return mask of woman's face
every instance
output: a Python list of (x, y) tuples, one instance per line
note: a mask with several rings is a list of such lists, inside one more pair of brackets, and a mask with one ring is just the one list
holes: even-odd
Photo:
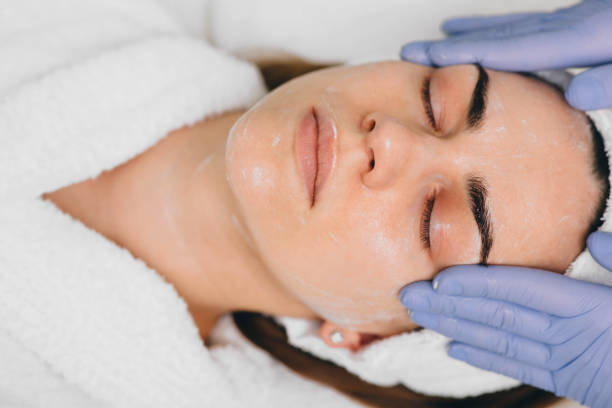
[[(431, 279), (442, 267), (485, 261), (490, 264), (516, 264), (563, 271), (582, 248), (585, 233), (599, 199), (599, 189), (591, 173), (593, 152), (586, 117), (570, 108), (554, 90), (539, 81), (514, 74), (486, 70), (488, 85), (474, 64), (434, 69), (397, 61), (321, 70), (295, 79), (272, 92), (241, 117), (231, 131), (226, 150), (227, 176), (255, 243), (271, 274), (291, 293), (321, 317), (347, 329), (380, 334), (390, 334), (415, 327), (397, 297), (400, 288), (414, 281)], [(478, 94), (486, 93), (482, 117), (478, 120)]]

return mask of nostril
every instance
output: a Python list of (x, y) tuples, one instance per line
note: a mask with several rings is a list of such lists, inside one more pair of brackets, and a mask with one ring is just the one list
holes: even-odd
[(374, 153), (372, 149), (370, 147), (369, 151), (370, 163), (369, 161), (370, 169), (371, 170), (373, 170), (375, 166), (375, 162)]
[(366, 128), (367, 126), (368, 131), (373, 131), (376, 125), (376, 121), (374, 119), (370, 119), (368, 122)]

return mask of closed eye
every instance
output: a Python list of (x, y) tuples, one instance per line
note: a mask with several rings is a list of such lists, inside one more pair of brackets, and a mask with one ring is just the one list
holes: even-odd
[(420, 238), (423, 245), (424, 249), (429, 249), (431, 245), (430, 238), (430, 229), (431, 217), (433, 210), (435, 202), (436, 195), (434, 193), (426, 199), (423, 212), (421, 217), (420, 230)]
[(438, 130), (437, 125), (433, 111), (431, 103), (431, 99), (430, 88), (431, 77), (426, 77), (423, 82), (421, 89), (421, 97), (426, 117), (433, 130)]

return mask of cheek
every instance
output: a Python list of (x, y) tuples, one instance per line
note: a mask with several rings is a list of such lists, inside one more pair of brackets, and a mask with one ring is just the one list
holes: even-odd
[(226, 149), (226, 169), (227, 179), (232, 190), (238, 197), (243, 198), (254, 196), (266, 195), (277, 183), (276, 170), (271, 158), (270, 143), (261, 136), (262, 126), (252, 119), (252, 115), (248, 114), (240, 118), (229, 134)]
[(229, 186), (232, 191), (245, 215), (249, 216), (252, 211), (256, 217), (265, 198), (271, 194), (278, 182), (276, 169), (270, 155), (270, 146), (265, 146), (267, 140), (259, 136), (262, 128), (250, 110), (238, 120), (230, 132), (226, 147), (226, 176)]
[(295, 175), (292, 157), (292, 135), (274, 115), (269, 114), (267, 110), (258, 110), (256, 106), (244, 114), (236, 123), (231, 130), (227, 141), (225, 159), (227, 181), (247, 224), (255, 239), (264, 239), (257, 234), (268, 235), (288, 228), (288, 223), (292, 225), (299, 221), (296, 212), (296, 197), (300, 191)]
[(405, 327), (408, 322), (406, 314), (397, 297), (399, 289), (410, 282), (421, 279), (416, 277), (423, 273), (428, 274), (430, 269), (406, 242), (405, 234), (397, 234), (396, 223), (384, 215), (389, 211), (360, 208), (353, 208), (350, 213), (344, 213), (340, 220), (336, 217), (334, 222), (316, 226), (316, 232), (307, 229), (301, 234), (291, 250), (293, 255), (283, 269), (279, 269), (285, 284), (292, 292), (321, 317), (345, 327), (379, 332), (381, 328)]

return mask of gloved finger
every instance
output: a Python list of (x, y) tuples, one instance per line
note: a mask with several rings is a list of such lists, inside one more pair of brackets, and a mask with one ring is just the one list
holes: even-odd
[[(583, 319), (576, 321), (551, 315), (500, 300), (476, 297), (451, 296), (438, 293), (434, 291), (429, 281), (422, 281), (413, 283), (404, 287), (400, 293), (400, 299), (403, 305), (409, 309), (413, 315), (418, 312), (422, 313), (440, 315), (451, 319), (455, 319), (459, 322), (468, 321), (545, 344), (556, 345), (569, 342), (578, 348), (585, 346), (592, 340), (592, 332), (589, 328), (593, 321), (582, 314)], [(456, 337), (448, 333), (444, 333), (450, 337)]]
[[(556, 69), (571, 66), (590, 65), (594, 54), (585, 52), (581, 54), (580, 50), (585, 48), (577, 36), (561, 36), (560, 32), (554, 29), (534, 32), (530, 28), (520, 27), (525, 32), (516, 32), (520, 28), (513, 27), (509, 33), (499, 29), (488, 33), (478, 32), (471, 36), (452, 37), (446, 40), (437, 41), (429, 45), (426, 51), (430, 61), (433, 65), (444, 66), (458, 64), (478, 63), (485, 67), (500, 70), (523, 71), (531, 71), (545, 69)], [(577, 51), (571, 53), (563, 52), (567, 48)], [(535, 25), (533, 30), (542, 30)]]
[(406, 44), (401, 48), (400, 54), (400, 58), (407, 61), (423, 65), (431, 66), (432, 64), (428, 54), (428, 50), (429, 46), (434, 42), (432, 41), (419, 41)]
[(448, 355), (455, 358), (482, 369), (499, 373), (516, 379), (522, 383), (531, 385), (538, 388), (552, 392), (554, 392), (554, 382), (550, 371), (498, 355), (489, 351), (483, 350), (461, 343), (455, 342), (451, 342), (449, 345)]
[(400, 299), (403, 305), (413, 312), (424, 312), (442, 315), (451, 318), (466, 320), (484, 325), (510, 333), (538, 341), (545, 341), (544, 335), (555, 323), (556, 318), (550, 315), (514, 304), (498, 300), (476, 297), (450, 296), (438, 293), (433, 290), (429, 282), (416, 282), (403, 288), (400, 294)]
[[(520, 25), (507, 25), (495, 28), (495, 29), (464, 33), (447, 40), (427, 41), (418, 41), (406, 44), (402, 48), (400, 52), (400, 57), (404, 60), (424, 65), (439, 65), (431, 59), (433, 55), (430, 50), (430, 47), (441, 44), (447, 44), (451, 41), (480, 43), (485, 39), (492, 40), (522, 34), (529, 34), (542, 28), (536, 24), (522, 24)], [(463, 62), (451, 62), (445, 65), (451, 65), (457, 63), (465, 63)]]
[(415, 323), (458, 341), (485, 350), (519, 361), (527, 363), (540, 368), (548, 368), (552, 352), (548, 345), (502, 331), (498, 329), (461, 319), (450, 318), (442, 315), (423, 312), (412, 312), (411, 318)]
[(574, 317), (596, 306), (593, 302), (598, 298), (593, 295), (609, 288), (588, 282), (574, 279), (553, 272), (521, 267), (494, 265), (489, 266), (473, 265), (461, 265), (448, 268), (439, 273), (433, 280), (433, 287), (438, 293), (447, 295), (473, 297), (482, 297), (504, 301), (556, 316), (567, 317)]
[(609, 270), (612, 271), (612, 233), (601, 231), (598, 231), (591, 233), (587, 239), (587, 246), (592, 256), (600, 265)]
[(571, 105), (576, 108), (582, 110), (591, 110), (612, 107), (612, 63), (600, 66), (585, 71), (574, 77), (571, 81), (565, 93), (566, 98)]
[(538, 13), (522, 12), (502, 15), (484, 16), (461, 17), (449, 19), (443, 22), (441, 28), (446, 34), (451, 35), (477, 30), (492, 28), (504, 24), (516, 23), (527, 18), (538, 17), (548, 13)]
[[(493, 56), (500, 52), (497, 48), (500, 41), (522, 35), (530, 35), (543, 28), (535, 24), (522, 24), (520, 25), (507, 25), (492, 29), (466, 33), (443, 40), (427, 41), (419, 41), (405, 44), (400, 51), (400, 57), (404, 60), (424, 65), (442, 66), (458, 64), (479, 63), (485, 67), (496, 68), (490, 65), (490, 61), (481, 57), (492, 52)], [(510, 61), (517, 66), (521, 64), (516, 61)], [(512, 70), (520, 70), (515, 68), (506, 68)], [(533, 58), (532, 54), (525, 57)]]

